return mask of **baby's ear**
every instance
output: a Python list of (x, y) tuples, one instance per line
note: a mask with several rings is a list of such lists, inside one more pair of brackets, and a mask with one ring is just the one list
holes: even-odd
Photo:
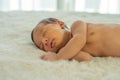
[(66, 24), (62, 21), (59, 21), (58, 19), (57, 24), (59, 24), (62, 29), (64, 29), (65, 25)]

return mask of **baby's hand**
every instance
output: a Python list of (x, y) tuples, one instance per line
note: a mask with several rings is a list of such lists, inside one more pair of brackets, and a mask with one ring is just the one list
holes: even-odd
[(56, 61), (57, 59), (57, 55), (55, 53), (51, 53), (49, 52), (41, 56), (41, 59), (49, 61)]

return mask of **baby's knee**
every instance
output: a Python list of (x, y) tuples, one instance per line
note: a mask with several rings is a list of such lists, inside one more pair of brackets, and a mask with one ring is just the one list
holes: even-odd
[(84, 61), (88, 61), (92, 60), (92, 56), (86, 56), (85, 58), (84, 56)]
[(88, 53), (84, 52), (82, 52), (73, 57), (73, 59), (74, 59), (78, 61), (91, 61), (92, 60), (92, 56)]

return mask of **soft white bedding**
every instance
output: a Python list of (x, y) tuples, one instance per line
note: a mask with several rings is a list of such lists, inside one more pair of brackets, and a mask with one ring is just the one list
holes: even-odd
[(105, 14), (107, 15), (97, 14), (84, 13), (64, 12), (0, 12), (0, 80), (120, 80), (120, 58), (107, 57), (105, 58), (98, 58), (100, 57), (93, 58), (93, 60), (89, 62), (78, 62), (74, 60), (72, 61), (65, 61), (63, 60), (55, 62), (48, 62), (44, 61), (39, 58), (39, 57), (46, 52), (44, 52), (36, 48), (33, 44), (31, 40), (31, 34), (30, 36), (31, 31), (34, 27), (41, 19), (49, 17), (54, 17), (62, 20), (65, 21), (68, 26), (69, 26), (73, 23), (72, 22), (79, 19), (85, 21), (99, 23), (99, 22), (104, 23), (120, 23), (120, 15), (111, 15)]

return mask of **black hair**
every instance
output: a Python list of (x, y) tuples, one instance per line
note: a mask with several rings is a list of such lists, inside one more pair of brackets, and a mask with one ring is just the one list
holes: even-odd
[(34, 28), (31, 33), (31, 38), (34, 43), (33, 34)]
[[(52, 24), (57, 23), (55, 22), (59, 20), (55, 18), (47, 18), (45, 19), (44, 19), (37, 24), (37, 26), (41, 23), (48, 24)], [(33, 35), (34, 30), (34, 28), (31, 33), (31, 38), (34, 43)], [(70, 29), (66, 26), (65, 24), (65, 29)]]
[(37, 24), (43, 23), (48, 24), (55, 23), (57, 23), (55, 22), (59, 20), (55, 18), (48, 18), (44, 19)]

